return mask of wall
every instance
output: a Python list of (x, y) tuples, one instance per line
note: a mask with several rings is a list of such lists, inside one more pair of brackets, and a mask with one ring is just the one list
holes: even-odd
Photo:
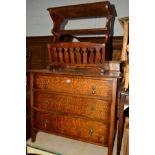
[[(51, 35), (51, 31), (53, 24), (51, 19), (47, 10), (47, 8), (52, 7), (62, 6), (69, 5), (95, 2), (104, 1), (102, 0), (96, 0), (98, 1), (92, 0), (26, 0), (26, 36), (47, 36)], [(113, 4), (115, 7), (117, 14), (114, 27), (114, 36), (122, 36), (123, 34), (122, 28), (118, 20), (118, 18), (122, 17), (129, 16), (129, 0), (110, 0), (111, 4)], [(67, 24), (66, 29), (73, 28), (87, 28), (88, 24), (90, 27), (88, 28), (95, 27), (101, 27), (102, 23), (102, 19), (95, 19), (89, 20), (91, 19), (81, 22), (83, 23), (76, 21), (71, 21)]]

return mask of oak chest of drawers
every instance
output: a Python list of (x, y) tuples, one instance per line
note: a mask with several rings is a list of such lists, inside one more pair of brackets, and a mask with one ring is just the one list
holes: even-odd
[(33, 70), (30, 75), (31, 81), (31, 127), (32, 141), (35, 141), (36, 135), (36, 131), (41, 131), (71, 138), (108, 147), (108, 155), (112, 151), (113, 145), (113, 141), (115, 129), (115, 119), (117, 88), (118, 76), (114, 75), (100, 73), (98, 70), (90, 71), (86, 69), (84, 70), (71, 69), (67, 69), (64, 71), (57, 71), (53, 72), (48, 70)]

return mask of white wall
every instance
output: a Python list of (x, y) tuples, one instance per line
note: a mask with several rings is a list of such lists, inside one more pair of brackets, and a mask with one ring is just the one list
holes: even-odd
[[(49, 14), (47, 10), (47, 8), (52, 7), (62, 6), (69, 5), (87, 3), (91, 2), (95, 2), (104, 1), (102, 0), (26, 0), (26, 36), (47, 36), (51, 35), (51, 31), (53, 24)], [(115, 19), (114, 32), (113, 36), (119, 36), (123, 35), (122, 27), (121, 26), (118, 20), (118, 18), (122, 17), (129, 16), (129, 0), (110, 0), (111, 4), (113, 4), (115, 7), (117, 14), (117, 18)], [(71, 21), (67, 24), (66, 29), (71, 28), (87, 28), (88, 24), (89, 26), (89, 28), (94, 27), (101, 27), (103, 23), (102, 24), (102, 19), (91, 19), (81, 22), (75, 21)]]

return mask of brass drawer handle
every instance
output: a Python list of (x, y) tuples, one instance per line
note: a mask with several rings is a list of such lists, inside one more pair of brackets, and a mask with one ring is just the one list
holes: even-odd
[(89, 132), (88, 130), (90, 136), (94, 135), (93, 134), (93, 129), (89, 128)]
[(46, 129), (48, 121), (49, 120), (45, 120), (45, 121), (44, 125)]
[(48, 80), (45, 80), (44, 84), (44, 88), (47, 89), (48, 87)]
[(94, 84), (92, 87), (92, 94), (95, 94), (96, 92), (96, 86)]

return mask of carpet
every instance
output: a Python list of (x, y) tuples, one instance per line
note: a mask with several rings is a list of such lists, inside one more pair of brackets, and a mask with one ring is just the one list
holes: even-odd
[(44, 150), (40, 148), (34, 147), (30, 145), (27, 145), (26, 150), (27, 148), (27, 153), (30, 153), (44, 155), (60, 155), (62, 154), (52, 152), (48, 150)]
[[(78, 155), (107, 155), (107, 151), (108, 151), (107, 147), (103, 147), (98, 145), (87, 143), (80, 141), (63, 137), (50, 134), (42, 132), (38, 132), (36, 137), (36, 141), (34, 142), (31, 141), (31, 139), (27, 140), (27, 146), (30, 146), (35, 148), (39, 148), (44, 151), (45, 149), (46, 151), (46, 153), (51, 153), (52, 154), (48, 154), (42, 153), (41, 155)], [(113, 155), (116, 155), (116, 137), (115, 142), (115, 143), (113, 151)], [(48, 149), (48, 152), (47, 151)]]

